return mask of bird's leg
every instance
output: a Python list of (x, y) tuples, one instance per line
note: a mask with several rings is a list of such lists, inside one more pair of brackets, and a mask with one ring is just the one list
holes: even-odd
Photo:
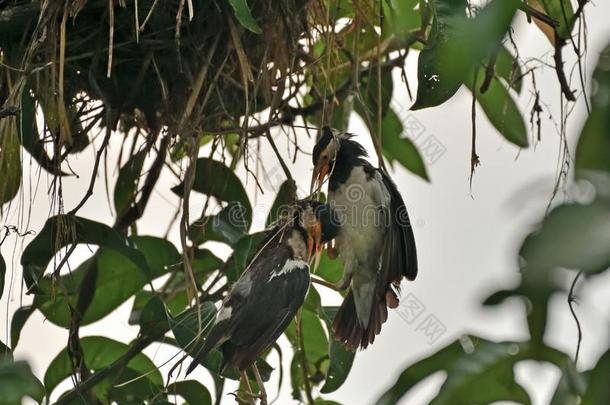
[(260, 405), (267, 405), (267, 395), (262, 378), (261, 377), (258, 369), (256, 365), (256, 363), (252, 364), (252, 369), (256, 379), (259, 390)]
[(327, 243), (327, 254), (329, 258), (334, 260), (335, 259), (338, 257), (338, 252), (334, 245), (333, 241)]
[(250, 405), (255, 405), (255, 403), (254, 399), (257, 396), (252, 393), (252, 389), (250, 384), (249, 379), (245, 370), (240, 370), (241, 377), (246, 388), (245, 396), (247, 401)]

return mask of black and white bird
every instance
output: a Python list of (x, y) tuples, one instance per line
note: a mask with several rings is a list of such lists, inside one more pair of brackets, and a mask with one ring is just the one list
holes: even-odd
[(336, 339), (342, 342), (350, 349), (365, 348), (373, 342), (387, 318), (387, 307), (394, 308), (398, 305), (399, 286), (402, 279), (415, 280), (418, 270), (415, 240), (404, 202), (394, 183), (385, 171), (374, 167), (366, 160), (367, 154), (364, 148), (352, 139), (354, 135), (324, 127), (320, 138), (313, 150), (313, 160), (314, 168), (311, 186), (312, 192), (320, 189), (325, 178), (329, 175), (328, 202), (340, 217), (340, 229), (335, 241), (335, 248), (328, 249), (331, 256), (336, 252), (344, 263), (344, 274), (337, 287), (349, 290), (333, 321), (333, 330)]
[(307, 200), (296, 203), (286, 220), (282, 221), (268, 232), (268, 236), (245, 270), (224, 299), (204, 343), (187, 370), (188, 375), (210, 351), (218, 348), (223, 354), (221, 371), (233, 366), (242, 373), (256, 361), (259, 356), (275, 342), (287, 327), (303, 303), (310, 284), (309, 260), (321, 254), (324, 243), (334, 238), (337, 233), (337, 221), (328, 205), (315, 201)]

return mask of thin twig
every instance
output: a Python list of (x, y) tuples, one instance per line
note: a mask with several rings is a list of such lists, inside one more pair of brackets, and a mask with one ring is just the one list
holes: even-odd
[(577, 345), (575, 353), (574, 362), (575, 367), (578, 362), (580, 349), (582, 340), (582, 329), (578, 318), (573, 307), (573, 304), (576, 300), (574, 293), (575, 286), (583, 271), (579, 271), (573, 281), (570, 288), (568, 296), (568, 304), (573, 318), (574, 318), (577, 328), (578, 335), (577, 340)]
[[(89, 186), (84, 196), (75, 208), (70, 211), (67, 215), (73, 215), (86, 203), (88, 199), (92, 196), (99, 166), (102, 154), (108, 145), (108, 143), (112, 132), (111, 121), (109, 118), (106, 123), (106, 133), (101, 146), (97, 153), (90, 181)], [(110, 109), (106, 116), (111, 117), (112, 115)]]
[(480, 163), (479, 157), (476, 152), (476, 93), (477, 91), (476, 84), (478, 73), (478, 69), (475, 69), (473, 81), (472, 92), (471, 117), (472, 134), (471, 153), (471, 166), (469, 183), (470, 185), (470, 189), (472, 192), (472, 182), (474, 174), (476, 168)]

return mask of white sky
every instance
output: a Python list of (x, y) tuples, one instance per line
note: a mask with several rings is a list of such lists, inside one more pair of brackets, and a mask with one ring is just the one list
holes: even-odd
[[(434, 164), (427, 166), (432, 183), (426, 183), (398, 166), (392, 173), (407, 204), (416, 233), (420, 272), (416, 281), (405, 286), (403, 295), (412, 294), (426, 307), (419, 319), (410, 324), (393, 311), (373, 346), (357, 355), (350, 376), (341, 389), (325, 398), (352, 405), (370, 404), (391, 385), (405, 366), (447, 344), (465, 332), (502, 340), (525, 338), (527, 332), (521, 304), (513, 300), (496, 309), (482, 309), (480, 301), (495, 290), (514, 286), (517, 281), (516, 251), (529, 228), (544, 213), (557, 171), (559, 140), (557, 131), (545, 108), (541, 143), (522, 151), (504, 141), (487, 122), (482, 111), (477, 112), (477, 149), (482, 165), (476, 170), (471, 193), (468, 180), (470, 159), (470, 93), (461, 91), (442, 107), (406, 113), (404, 120), (416, 118), (426, 128), (422, 138), (433, 135), (447, 150)], [(585, 281), (581, 286), (578, 311), (583, 328), (580, 368), (590, 368), (609, 344), (610, 275)], [(52, 325), (38, 313), (32, 316), (23, 330), (15, 356), (29, 360), (36, 374), (42, 378), (48, 364), (66, 343), (67, 331)], [(0, 340), (7, 342), (10, 317), (19, 306), (30, 302), (30, 297), (21, 294), (20, 245), (13, 249), (15, 238), (11, 237), (2, 247), (2, 254), (8, 263), (7, 286), (0, 302)], [(140, 234), (162, 235), (178, 201), (168, 189), (177, 183), (172, 175), (164, 172), (145, 214), (138, 226)], [(564, 297), (556, 297), (551, 313), (548, 343), (570, 354), (575, 348), (576, 330)], [(548, 404), (558, 376), (551, 366), (532, 364), (517, 369), (519, 379), (531, 393), (535, 404)], [(106, 318), (81, 329), (81, 336), (102, 334), (127, 343), (137, 335), (137, 328), (127, 325), (132, 299)], [(598, 53), (610, 40), (609, 3), (601, 2), (588, 8), (589, 45), (588, 70), (593, 69)], [(25, 162), (26, 177), (24, 202), (29, 199), (30, 179), (41, 182), (33, 204), (28, 229), (40, 229), (50, 211), (50, 199), (47, 192), (50, 176), (39, 173), (28, 157)], [(78, 203), (87, 184), (94, 152), (90, 149), (70, 161), (71, 165), (82, 177), (64, 179), (64, 201), (67, 211)], [(516, 37), (522, 57), (541, 57), (552, 65), (551, 45), (534, 26), (527, 26), (522, 18)], [(78, 214), (110, 225), (112, 220), (102, 181), (98, 180), (94, 195)], [(559, 98), (556, 77), (551, 67), (537, 73), (537, 80), (544, 102), (550, 106), (553, 117), (559, 119)], [(258, 196), (255, 206), (255, 224), (263, 224), (274, 195), (273, 188), (283, 180), (281, 170), (271, 170), (272, 181), (263, 183), (266, 193)], [(403, 399), (402, 403), (411, 405), (426, 404), (434, 395), (441, 378), (436, 376)], [(417, 325), (430, 314), (444, 325), (446, 332), (432, 344)], [(308, 188), (311, 170), (310, 156), (301, 156), (291, 168), (301, 189)], [(572, 152), (584, 118), (584, 103), (580, 99), (567, 130)], [(176, 349), (161, 345), (152, 345), (145, 351), (158, 364), (176, 354)], [(353, 118), (349, 128), (372, 153), (373, 148), (360, 119)], [(416, 89), (417, 58), (414, 52), (407, 58), (407, 70), (412, 90)], [(411, 103), (397, 76), (394, 102), (407, 108)], [(527, 121), (531, 105), (528, 76), (520, 102)], [(284, 382), (278, 403), (291, 403), (290, 385)], [(212, 390), (213, 385), (207, 373), (201, 367), (193, 374)], [(87, 248), (78, 248), (70, 262), (75, 266), (89, 254)], [(324, 304), (338, 304), (337, 296), (323, 291)], [(303, 135), (300, 142), (303, 150), (310, 150), (314, 143)], [(262, 151), (266, 163), (274, 159), (266, 144)], [(118, 142), (110, 142), (110, 157), (118, 154)], [(267, 389), (273, 394), (277, 388), (276, 373)], [(192, 201), (193, 210), (199, 212), (203, 201), (199, 198)], [(26, 226), (14, 215), (4, 223)], [(227, 249), (214, 244), (219, 255), (226, 256)], [(253, 195), (254, 183), (251, 177), (246, 185)], [(285, 373), (289, 372), (290, 356), (285, 356)], [(173, 232), (172, 240), (179, 247), (177, 232)], [(280, 150), (286, 152), (286, 145), (279, 144)], [(575, 74), (573, 88), (579, 83)]]

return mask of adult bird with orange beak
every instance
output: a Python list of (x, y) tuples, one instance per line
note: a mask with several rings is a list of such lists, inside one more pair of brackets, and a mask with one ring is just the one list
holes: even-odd
[(353, 139), (354, 135), (325, 127), (313, 151), (314, 168), (311, 185), (312, 193), (319, 190), (328, 175), (328, 202), (340, 216), (340, 229), (335, 241), (335, 247), (329, 251), (329, 256), (336, 251), (344, 264), (344, 273), (336, 288), (349, 290), (333, 321), (333, 331), (336, 339), (350, 349), (365, 348), (374, 341), (376, 335), (380, 333), (382, 324), (387, 320), (387, 307), (394, 308), (398, 305), (400, 284), (403, 278), (415, 280), (418, 270), (415, 241), (404, 202), (395, 184), (384, 170), (374, 167), (366, 160), (367, 154), (364, 148)]

